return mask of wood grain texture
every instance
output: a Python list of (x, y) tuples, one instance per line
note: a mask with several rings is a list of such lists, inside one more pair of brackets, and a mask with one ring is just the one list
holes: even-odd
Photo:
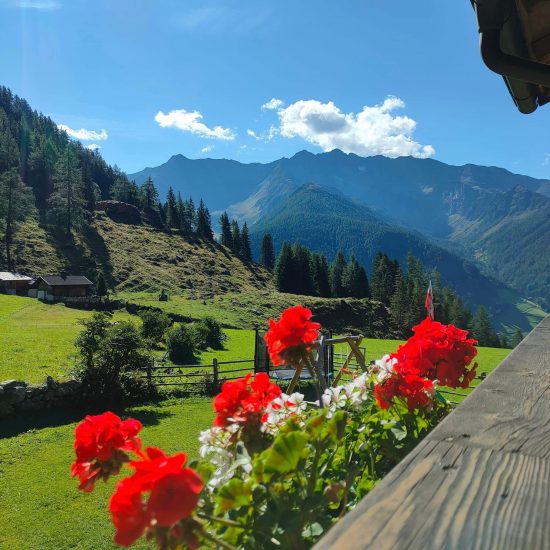
[(473, 393), (397, 466), (386, 477), (357, 507), (342, 520), (315, 546), (315, 550), (334, 549), (351, 550), (369, 548), (378, 549), (537, 549), (550, 548), (550, 315), (513, 351)]

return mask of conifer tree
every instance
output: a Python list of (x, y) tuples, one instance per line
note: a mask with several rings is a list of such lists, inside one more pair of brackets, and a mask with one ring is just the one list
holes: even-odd
[(327, 260), (325, 256), (321, 254), (312, 254), (312, 275), (315, 294), (322, 297), (331, 297), (331, 291), (329, 279), (329, 268)]
[(510, 345), (513, 349), (514, 348), (524, 339), (524, 335), (520, 329), (517, 329), (510, 341)]
[(299, 243), (295, 243), (292, 248), (294, 275), (292, 289), (293, 293), (305, 295), (314, 295), (314, 287), (311, 269), (311, 253), (307, 248)]
[(275, 260), (273, 240), (271, 234), (268, 233), (263, 235), (261, 246), (260, 257), (260, 263), (265, 266), (269, 271), (273, 270), (275, 264)]
[(146, 181), (141, 185), (140, 189), (142, 200), (142, 207), (154, 210), (157, 210), (159, 202), (158, 192), (154, 183), (151, 177), (148, 177)]
[(220, 217), (219, 224), (220, 222), (220, 244), (227, 247), (231, 249), (233, 246), (231, 227), (231, 225), (228, 217), (227, 212), (224, 211)]
[(166, 205), (159, 201), (156, 210), (158, 212), (159, 216), (162, 226), (166, 226)]
[(283, 244), (275, 265), (274, 273), (275, 283), (279, 292), (285, 292), (292, 293), (294, 288), (294, 277), (295, 273), (292, 249), (289, 243), (285, 242)]
[(89, 220), (95, 209), (95, 204), (100, 196), (99, 190), (92, 178), (90, 169), (88, 165), (84, 163), (82, 170), (82, 194), (84, 203), (84, 207), (88, 213), (87, 217)]
[(183, 202), (183, 210), (181, 220), (181, 230), (183, 234), (189, 235), (193, 233), (195, 229), (196, 221), (196, 213), (192, 197)]
[(12, 247), (17, 224), (28, 216), (32, 207), (32, 192), (22, 181), (16, 169), (12, 169), (0, 175), (0, 219), (6, 259), (6, 263), (8, 270), (15, 270), (14, 261), (12, 255)]
[(64, 227), (66, 235), (70, 235), (74, 225), (78, 225), (83, 220), (84, 200), (82, 193), (82, 177), (80, 168), (78, 166), (78, 161), (71, 150), (72, 146), (68, 145), (54, 167), (53, 191), (48, 200), (48, 204), (51, 221), (56, 225)]
[(178, 216), (179, 224), (178, 229), (183, 232), (184, 222), (185, 212), (185, 208), (184, 203), (181, 196), (181, 193), (178, 192), (177, 201), (176, 201)]
[(352, 254), (349, 262), (345, 267), (342, 276), (342, 285), (345, 295), (350, 297), (361, 298), (369, 297), (369, 287), (367, 275), (363, 267), (359, 265), (356, 256)]
[(115, 200), (128, 203), (140, 207), (140, 190), (134, 180), (130, 182), (125, 176), (120, 176), (115, 181), (111, 189), (111, 197)]
[(478, 307), (478, 308), (472, 320), (472, 335), (478, 342), (479, 346), (499, 346), (498, 338), (492, 328), (490, 318), (487, 309), (482, 305)]
[(180, 222), (177, 203), (176, 197), (171, 185), (168, 190), (166, 204), (165, 208), (166, 224), (168, 228), (180, 229)]
[(241, 246), (241, 233), (238, 222), (234, 219), (231, 223), (232, 243), (232, 250), (238, 254), (240, 250)]
[(378, 300), (388, 306), (395, 291), (395, 278), (399, 269), (399, 264), (396, 260), (392, 261), (385, 253), (378, 252), (373, 263), (373, 271), (370, 283), (370, 290), (373, 299)]
[(395, 290), (390, 302), (390, 316), (392, 325), (394, 329), (400, 337), (404, 338), (410, 336), (408, 334), (410, 327), (407, 326), (409, 306), (407, 287), (407, 283), (400, 269), (396, 272), (395, 283)]
[(428, 286), (428, 278), (419, 259), (408, 253), (407, 260), (407, 290), (409, 303), (408, 318), (406, 325), (410, 327), (414, 326), (423, 320), (426, 316), (425, 303), (426, 294)]
[[(30, 147), (28, 162), (28, 182), (33, 189), (36, 199), (36, 204), (39, 209), (44, 210), (47, 204), (47, 200), (53, 190), (53, 179), (54, 169), (59, 153), (56, 146), (51, 138), (35, 131), (32, 133)], [(7, 146), (0, 144), (0, 150)]]
[(346, 261), (344, 256), (342, 252), (338, 251), (334, 260), (330, 267), (330, 280), (331, 292), (333, 297), (343, 297), (345, 293), (342, 284), (342, 278), (346, 265)]
[(211, 225), (211, 217), (208, 209), (205, 205), (203, 200), (201, 198), (199, 206), (197, 210), (197, 227), (196, 231), (198, 235), (204, 238), (211, 240), (213, 239), (213, 233)]
[(240, 238), (241, 241), (240, 246), (240, 256), (246, 261), (252, 261), (252, 256), (250, 240), (248, 227), (246, 221), (243, 225)]

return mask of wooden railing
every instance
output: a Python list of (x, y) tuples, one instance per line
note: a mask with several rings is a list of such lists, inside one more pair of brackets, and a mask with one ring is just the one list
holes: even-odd
[(314, 548), (318, 550), (395, 549), (537, 549), (550, 548), (550, 315), (432, 432), (365, 497), (358, 506), (334, 526)]

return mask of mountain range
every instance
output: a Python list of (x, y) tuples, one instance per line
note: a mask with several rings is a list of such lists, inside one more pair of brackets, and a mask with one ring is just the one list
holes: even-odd
[[(162, 192), (170, 187), (197, 200), (202, 197), (215, 214), (227, 209), (230, 216), (249, 223), (254, 236), (268, 229), (280, 240), (298, 240), (307, 245), (313, 233), (324, 234), (313, 247), (333, 255), (338, 247), (345, 249), (351, 242), (357, 255), (366, 260), (371, 257), (373, 246), (389, 247), (388, 242), (374, 228), (384, 226), (384, 235), (391, 228), (393, 246), (382, 250), (396, 257), (402, 256), (403, 247), (427, 250), (422, 256), (429, 265), (435, 265), (456, 289), (466, 284), (462, 272), (453, 266), (463, 264), (507, 285), (545, 307), (550, 303), (550, 181), (512, 173), (502, 168), (473, 165), (453, 166), (431, 159), (372, 157), (365, 158), (334, 150), (328, 153), (314, 154), (306, 151), (265, 164), (245, 164), (230, 160), (204, 159), (192, 160), (180, 155), (173, 156), (164, 164), (129, 175), (140, 184), (150, 175)], [(294, 195), (307, 182), (319, 187), (301, 192), (300, 198), (309, 193), (308, 200), (301, 200), (304, 218), (323, 219), (324, 226), (339, 227), (337, 240), (325, 234), (320, 221), (312, 226), (305, 223), (300, 227), (282, 224), (285, 210), (291, 209), (290, 217), (297, 216)], [(330, 193), (332, 199), (322, 201), (322, 205), (307, 202), (319, 199), (320, 188)], [(362, 219), (361, 241), (352, 222), (343, 223), (346, 217), (350, 220)], [(482, 290), (469, 288), (469, 295), (479, 295)], [(395, 235), (403, 236), (399, 246)]]

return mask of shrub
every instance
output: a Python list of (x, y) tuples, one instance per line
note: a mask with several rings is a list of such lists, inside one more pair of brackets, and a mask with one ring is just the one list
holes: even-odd
[(193, 341), (196, 348), (203, 350), (208, 348), (217, 349), (223, 349), (223, 342), (226, 337), (222, 330), (220, 323), (211, 317), (206, 317), (192, 325), (191, 329)]
[(145, 343), (135, 325), (129, 322), (110, 323), (110, 317), (103, 313), (96, 313), (89, 319), (82, 322), (84, 329), (76, 341), (79, 359), (79, 368), (76, 373), (78, 378), (82, 381), (86, 393), (95, 400), (114, 400), (123, 397), (137, 397), (148, 393), (147, 386), (138, 374), (144, 371), (152, 362), (152, 358), (145, 348)]
[(142, 323), (141, 332), (143, 337), (149, 344), (152, 347), (162, 341), (168, 328), (172, 325), (172, 322), (168, 315), (161, 311), (153, 310), (146, 310), (139, 313)]
[(194, 355), (195, 349), (190, 330), (184, 325), (177, 325), (170, 329), (167, 335), (167, 348), (170, 360), (177, 364), (181, 364), (193, 362), (195, 358)]

